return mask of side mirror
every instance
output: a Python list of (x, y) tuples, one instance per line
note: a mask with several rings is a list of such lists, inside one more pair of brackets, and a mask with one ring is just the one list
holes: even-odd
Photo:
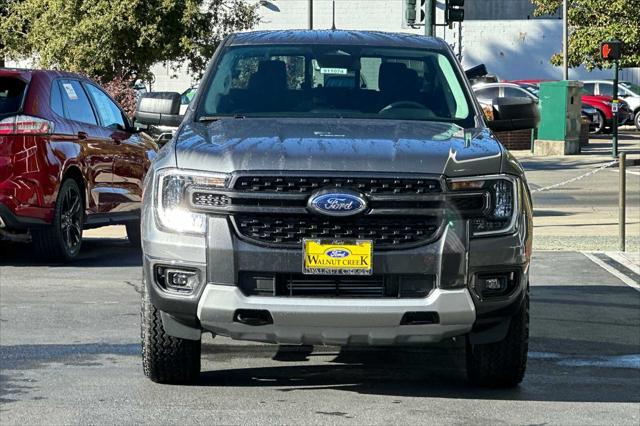
[(484, 63), (479, 65), (475, 66), (466, 70), (465, 69), (465, 74), (469, 80), (472, 80), (481, 77), (485, 76), (489, 73), (488, 72)]
[(137, 105), (135, 116), (136, 122), (146, 125), (158, 125), (174, 127), (179, 126), (183, 118), (180, 114), (181, 95), (176, 92), (149, 92), (141, 95)]
[(493, 112), (494, 120), (488, 122), (488, 127), (496, 131), (507, 131), (529, 129), (536, 128), (539, 122), (540, 118), (538, 106), (531, 98), (519, 97), (500, 97), (492, 100)]

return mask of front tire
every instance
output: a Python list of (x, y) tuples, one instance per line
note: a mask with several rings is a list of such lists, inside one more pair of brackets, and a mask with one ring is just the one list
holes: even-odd
[(127, 236), (129, 243), (132, 247), (139, 248), (141, 247), (141, 237), (140, 220), (135, 222), (129, 222), (125, 224)]
[(81, 247), (84, 216), (84, 200), (77, 182), (70, 178), (63, 181), (57, 196), (52, 224), (45, 228), (32, 230), (32, 238), (36, 256), (47, 260), (68, 262), (74, 260), (79, 253)]
[(165, 332), (159, 310), (152, 304), (146, 290), (146, 284), (143, 283), (141, 316), (142, 360), (144, 374), (154, 382), (168, 384), (192, 384), (197, 382), (200, 372), (201, 340), (189, 340), (170, 336)]
[(467, 337), (466, 350), (466, 366), (468, 379), (473, 383), (480, 386), (509, 388), (516, 386), (523, 380), (526, 368), (529, 333), (529, 298), (528, 293), (518, 312), (512, 317), (507, 335), (501, 342), (482, 344), (471, 344)]
[(634, 116), (634, 122), (636, 129), (640, 131), (640, 110), (637, 110)]

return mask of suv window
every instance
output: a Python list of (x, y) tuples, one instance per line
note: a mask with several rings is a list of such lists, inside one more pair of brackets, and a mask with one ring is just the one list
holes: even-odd
[(587, 92), (587, 94), (593, 95), (594, 93), (595, 95), (595, 83), (585, 83), (583, 87), (583, 90)]
[(0, 115), (15, 113), (19, 111), (26, 86), (25, 82), (19, 79), (11, 77), (0, 77)]
[(499, 88), (497, 87), (490, 87), (488, 88), (487, 88), (475, 90), (476, 97), (479, 99), (491, 100), (499, 97)]
[(58, 81), (54, 80), (51, 86), (50, 101), (50, 105), (52, 109), (55, 113), (61, 117), (64, 117), (64, 109), (62, 100), (61, 91)]
[(122, 113), (118, 106), (100, 89), (94, 85), (85, 83), (84, 85), (92, 99), (96, 108), (102, 126), (104, 127), (123, 130), (126, 129), (125, 121)]
[(62, 101), (65, 117), (71, 120), (94, 125), (98, 124), (91, 105), (87, 96), (79, 81), (75, 80), (59, 80), (62, 97)]
[(248, 46), (228, 48), (222, 57), (211, 80), (202, 88), (204, 96), (198, 110), (200, 116), (236, 116), (327, 117), (443, 121), (465, 126), (473, 125), (474, 113), (452, 59), (440, 52), (427, 50), (341, 45), (299, 46)]
[(510, 87), (504, 87), (503, 89), (504, 93), (503, 96), (506, 97), (522, 97), (531, 98), (531, 96), (527, 94), (524, 90), (518, 88)]
[(600, 95), (611, 96), (613, 95), (613, 85), (608, 83), (599, 83), (599, 93)]

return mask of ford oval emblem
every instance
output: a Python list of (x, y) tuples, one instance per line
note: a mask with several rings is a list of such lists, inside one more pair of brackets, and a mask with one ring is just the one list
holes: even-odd
[(346, 249), (334, 248), (326, 251), (326, 255), (332, 258), (334, 258), (338, 259), (348, 257), (351, 253), (350, 251)]
[(367, 203), (363, 196), (359, 193), (354, 191), (336, 189), (334, 190), (323, 190), (316, 193), (311, 196), (308, 202), (308, 208), (313, 212), (330, 216), (351, 216), (363, 212), (367, 207)]

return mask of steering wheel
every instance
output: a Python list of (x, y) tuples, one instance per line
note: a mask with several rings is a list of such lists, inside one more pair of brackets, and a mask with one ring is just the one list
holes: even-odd
[(381, 113), (397, 108), (423, 109), (429, 109), (420, 103), (412, 101), (399, 101), (390, 104), (386, 106), (379, 111), (379, 113)]

